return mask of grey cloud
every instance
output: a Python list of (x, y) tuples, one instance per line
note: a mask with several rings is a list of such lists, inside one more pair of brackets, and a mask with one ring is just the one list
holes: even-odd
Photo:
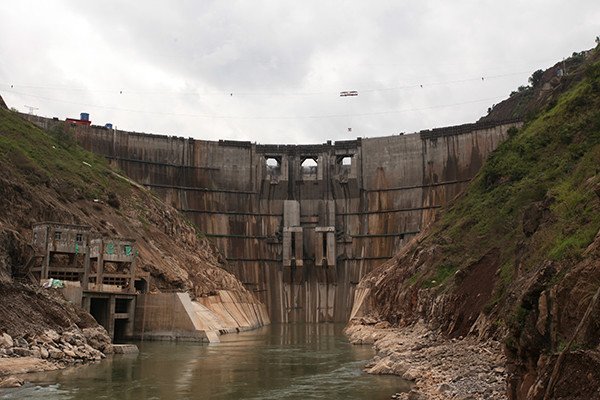
[[(600, 4), (591, 0), (574, 1), (567, 7), (560, 1), (409, 1), (374, 0), (370, 1), (214, 1), (65, 1), (51, 4), (33, 0), (25, 5), (0, 4), (0, 30), (4, 39), (0, 43), (3, 59), (0, 82), (17, 81), (34, 85), (25, 95), (0, 86), (0, 93), (17, 107), (35, 100), (47, 115), (75, 115), (84, 108), (100, 121), (110, 121), (125, 129), (210, 139), (236, 139), (263, 142), (318, 142), (416, 131), (450, 124), (472, 122), (484, 114), (488, 106), (507, 96), (536, 69), (545, 68), (573, 52), (592, 47), (600, 14)], [(338, 97), (341, 90), (357, 90), (361, 93), (355, 100)], [(25, 20), (15, 13), (35, 9)], [(486, 75), (485, 82), (471, 80)]]

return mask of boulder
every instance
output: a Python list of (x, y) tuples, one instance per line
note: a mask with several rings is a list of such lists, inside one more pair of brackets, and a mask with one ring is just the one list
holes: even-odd
[(3, 333), (0, 337), (0, 348), (12, 348), (14, 345), (13, 338), (12, 340), (11, 336), (6, 333)]
[(20, 347), (25, 349), (29, 349), (29, 344), (25, 338), (21, 337), (19, 338), (14, 339), (14, 346), (16, 347)]
[(78, 358), (76, 353), (73, 351), (69, 349), (64, 349), (63, 351), (64, 355), (65, 355), (72, 358)]
[(75, 348), (74, 353), (75, 353), (77, 358), (84, 359), (86, 360), (91, 358), (90, 354), (83, 349), (83, 347), (80, 347), (76, 349)]
[[(57, 342), (60, 340), (60, 336), (55, 330), (49, 329), (47, 330), (45, 330), (43, 337), (42, 335), (42, 340), (46, 342), (52, 341)], [(44, 339), (48, 339), (49, 340), (44, 340)]]
[(417, 369), (413, 368), (409, 368), (402, 376), (402, 378), (407, 380), (412, 381), (416, 380), (417, 378), (421, 376), (421, 372)]
[(79, 346), (83, 345), (86, 341), (86, 338), (78, 332), (74, 331), (64, 331), (62, 337), (62, 341), (74, 346)]
[(418, 400), (422, 399), (422, 397), (419, 392), (418, 392), (415, 390), (411, 390), (408, 394), (407, 399), (410, 400)]
[(32, 353), (29, 349), (27, 349), (20, 347), (14, 347), (13, 349), (13, 353), (16, 355), (24, 357), (29, 357), (33, 354)]
[(36, 346), (36, 347), (31, 349), (30, 352), (30, 356), (36, 358), (42, 358), (41, 353), (41, 352), (40, 348)]
[(83, 334), (89, 346), (106, 354), (111, 354), (112, 350), (112, 345), (111, 340), (107, 332), (103, 327), (99, 326), (99, 327), (83, 329)]
[(40, 357), (43, 359), (47, 359), (49, 356), (49, 352), (46, 348), (42, 347), (41, 349), (40, 347)]
[(48, 351), (49, 353), (49, 358), (56, 359), (54, 360), (59, 360), (63, 359), (65, 355), (63, 352), (63, 351), (56, 349), (52, 349)]
[(449, 391), (451, 388), (449, 384), (445, 383), (443, 383), (437, 388), (437, 392), (439, 393), (443, 393)]
[(8, 376), (10, 377), (0, 378), (0, 388), (8, 388), (21, 387), (24, 383), (24, 381), (14, 376)]

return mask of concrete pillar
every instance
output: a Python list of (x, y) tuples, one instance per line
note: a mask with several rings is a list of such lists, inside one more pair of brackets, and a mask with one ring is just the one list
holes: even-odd
[(299, 226), (294, 227), (285, 227), (283, 233), (283, 266), (292, 266), (292, 260), (294, 260), (296, 266), (303, 266), (303, 228)]
[(107, 330), (110, 337), (114, 340), (115, 313), (116, 307), (116, 296), (112, 295), (109, 300), (109, 309), (107, 325), (108, 324)]
[(298, 201), (290, 200), (285, 200), (284, 203), (283, 252), (283, 266), (288, 267), (292, 266), (292, 260), (294, 260), (294, 266), (303, 266), (303, 230), (300, 224), (300, 204)]
[(315, 266), (324, 266), (323, 260), (325, 260), (328, 267), (334, 267), (336, 262), (335, 233), (335, 227), (331, 226), (315, 227), (316, 238), (315, 249)]
[(323, 179), (324, 174), (323, 172), (326, 167), (325, 164), (325, 160), (322, 154), (317, 157), (317, 175), (316, 179), (319, 181), (322, 181)]
[(86, 296), (85, 295), (82, 299), (82, 308), (89, 313), (90, 313), (91, 309), (91, 298)]
[(104, 265), (103, 266), (104, 250), (104, 244), (103, 240), (99, 240), (98, 255), (97, 263), (96, 280), (96, 291), (101, 291), (103, 286), (103, 273), (104, 273), (103, 269)]
[(42, 266), (40, 278), (43, 280), (48, 279), (49, 270), (50, 254), (50, 249), (51, 243), (49, 238), (50, 234), (48, 231), (47, 236), (47, 240), (45, 248), (45, 253), (42, 262)]
[(134, 333), (134, 325), (136, 305), (136, 297), (133, 297), (128, 303), (127, 311), (128, 315), (128, 319), (126, 325), (124, 335), (127, 339), (133, 337)]
[(335, 201), (333, 200), (327, 200), (326, 203), (326, 225), (329, 226), (335, 227)]
[(90, 259), (89, 246), (86, 245), (86, 251), (84, 255), (83, 253), (84, 261), (84, 272), (83, 276), (82, 289), (84, 290), (88, 290), (89, 281), (90, 267)]
[[(128, 291), (130, 293), (135, 293), (135, 257), (134, 257), (130, 265), (130, 279)], [(135, 255), (135, 251), (136, 251), (134, 247), (132, 247), (132, 251)]]

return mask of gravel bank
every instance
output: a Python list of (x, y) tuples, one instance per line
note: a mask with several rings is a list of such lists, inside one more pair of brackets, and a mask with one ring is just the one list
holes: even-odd
[(505, 360), (501, 343), (496, 341), (482, 342), (470, 337), (462, 339), (444, 339), (421, 324), (400, 328), (393, 328), (386, 322), (375, 323), (363, 320), (352, 322), (345, 330), (352, 344), (364, 344), (373, 345), (379, 354), (365, 366), (365, 371), (372, 374), (388, 374), (397, 375), (414, 382), (413, 390), (409, 393), (399, 393), (393, 398), (414, 400), (421, 399), (451, 399), (474, 400), (484, 399), (495, 400), (506, 399)]
[(113, 352), (113, 346), (105, 329), (101, 327), (80, 329), (74, 326), (60, 333), (50, 329), (41, 334), (13, 338), (6, 333), (0, 333), (0, 387), (16, 387), (23, 384), (23, 380), (16, 376), (31, 372), (36, 372), (59, 369), (71, 365), (94, 361), (99, 361)]

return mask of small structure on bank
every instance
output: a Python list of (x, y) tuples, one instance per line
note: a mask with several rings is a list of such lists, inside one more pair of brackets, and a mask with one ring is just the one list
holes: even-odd
[[(112, 340), (117, 343), (126, 339), (172, 340), (181, 341), (218, 342), (220, 333), (241, 331), (256, 328), (270, 323), (266, 308), (249, 293), (242, 291), (219, 290), (216, 294), (198, 299), (193, 299), (185, 292), (148, 293), (149, 275), (135, 275), (136, 243), (134, 239), (100, 237), (92, 232), (92, 228), (87, 226), (46, 222), (33, 224), (31, 245), (32, 251), (29, 261), (13, 273), (13, 277), (27, 278), (36, 284), (53, 287), (61, 287), (60, 292), (67, 300), (89, 312), (108, 332)], [(114, 351), (128, 351), (127, 347), (120, 347)]]
[(91, 125), (91, 121), (89, 118), (89, 113), (80, 113), (80, 119), (70, 118), (66, 118), (65, 120), (67, 123), (83, 125), (87, 126)]
[(135, 240), (122, 238), (92, 238), (91, 227), (87, 226), (46, 222), (33, 225), (32, 245), (33, 253), (29, 275), (34, 281), (51, 286), (54, 281), (59, 280), (64, 287), (64, 293), (66, 298), (92, 314), (100, 324), (104, 326), (113, 340), (119, 340), (133, 336), (133, 328), (136, 296), (135, 271), (135, 259), (136, 255)]

